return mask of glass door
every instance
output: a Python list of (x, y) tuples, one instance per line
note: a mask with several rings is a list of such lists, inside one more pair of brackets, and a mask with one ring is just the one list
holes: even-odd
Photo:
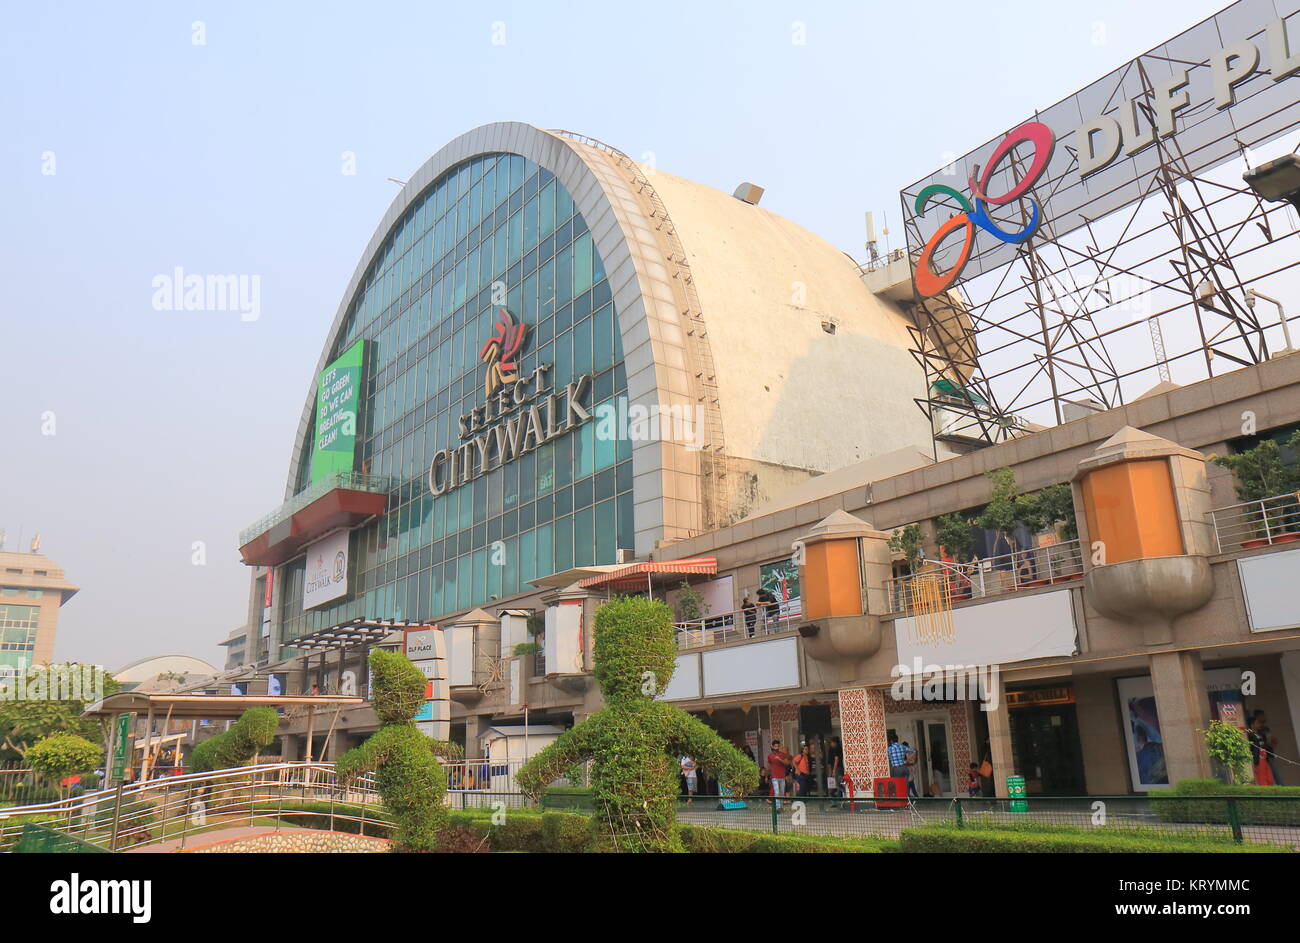
[(946, 713), (908, 714), (887, 717), (887, 733), (895, 733), (899, 740), (912, 748), (916, 754), (916, 761), (912, 768), (911, 784), (917, 797), (938, 796), (952, 796), (955, 785), (950, 748), (949, 718)]

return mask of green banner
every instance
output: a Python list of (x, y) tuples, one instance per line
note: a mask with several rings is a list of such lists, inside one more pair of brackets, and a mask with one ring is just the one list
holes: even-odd
[(354, 471), (357, 419), (365, 341), (360, 339), (322, 372), (318, 381), (315, 435), (312, 460), (312, 481), (316, 482), (332, 474)]
[(113, 755), (108, 780), (113, 783), (120, 782), (124, 776), (128, 746), (128, 740), (131, 724), (131, 714), (118, 714), (113, 746)]

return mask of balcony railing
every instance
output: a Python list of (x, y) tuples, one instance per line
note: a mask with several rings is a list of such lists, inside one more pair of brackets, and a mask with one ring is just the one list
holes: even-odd
[(990, 597), (1081, 578), (1083, 574), (1082, 550), (1079, 541), (1074, 539), (965, 563), (924, 560), (918, 572), (888, 580), (886, 584), (891, 612), (905, 612), (910, 610), (918, 580), (940, 577), (952, 603)]
[(385, 494), (392, 490), (393, 482), (390, 477), (351, 472), (340, 472), (328, 476), (310, 485), (273, 511), (240, 532), (239, 543), (244, 546), (321, 497), (337, 489), (379, 494)]
[(1211, 511), (1219, 552), (1224, 553), (1281, 543), (1300, 542), (1300, 492), (1231, 505)]
[(675, 623), (678, 650), (697, 648), (725, 642), (737, 641), (785, 632), (795, 629), (802, 618), (801, 600), (797, 597), (783, 602), (770, 604), (755, 604), (754, 608), (707, 616), (697, 620)]

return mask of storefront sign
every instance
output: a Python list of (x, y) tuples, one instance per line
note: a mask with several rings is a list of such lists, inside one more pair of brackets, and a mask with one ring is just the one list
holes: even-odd
[(1072, 686), (1066, 685), (1051, 687), (1005, 692), (1005, 702), (1009, 708), (1070, 704), (1076, 702)]
[(559, 392), (552, 390), (550, 380), (551, 364), (540, 365), (528, 375), (519, 374), (516, 357), (527, 335), (526, 325), (516, 324), (505, 309), (500, 310), (494, 334), (488, 338), (479, 356), (487, 366), (484, 403), (459, 420), (458, 429), (463, 444), (436, 452), (429, 470), (430, 493), (437, 497), (508, 463), (565, 434), (592, 418), (584, 403), (593, 377), (585, 374)]
[(303, 610), (308, 610), (345, 595), (348, 589), (347, 582), (349, 539), (349, 531), (343, 530), (307, 547), (303, 595)]
[(1142, 94), (1120, 104), (1118, 113), (1095, 116), (1074, 129), (1074, 139), (1078, 148), (1079, 176), (1086, 177), (1106, 167), (1116, 159), (1122, 149), (1126, 157), (1135, 155), (1160, 140), (1175, 135), (1175, 116), (1184, 111), (1191, 111), (1211, 101), (1218, 112), (1227, 109), (1237, 103), (1236, 87), (1259, 72), (1268, 74), (1272, 82), (1278, 82), (1300, 71), (1300, 49), (1292, 55), (1284, 19), (1278, 18), (1267, 25), (1263, 44), (1257, 44), (1242, 37), (1208, 56), (1209, 74), (1194, 84), (1191, 68), (1176, 68), (1171, 76), (1155, 84), (1150, 94)]
[(365, 340), (359, 340), (320, 374), (317, 387), (316, 422), (312, 461), (312, 481), (316, 482), (332, 474), (354, 471), (357, 417), (364, 353)]

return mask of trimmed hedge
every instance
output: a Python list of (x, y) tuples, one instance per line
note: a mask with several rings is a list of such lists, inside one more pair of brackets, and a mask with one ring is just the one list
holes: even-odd
[(682, 842), (689, 853), (879, 853), (899, 850), (897, 842), (876, 838), (851, 839), (822, 836), (765, 833), (726, 828), (717, 828), (683, 825), (681, 829)]
[[(1243, 825), (1300, 825), (1300, 787), (1241, 785), (1228, 785), (1216, 779), (1180, 779), (1172, 789), (1156, 790), (1149, 793), (1154, 811), (1161, 820), (1182, 823), (1229, 824), (1228, 805), (1224, 800), (1230, 797), (1237, 799), (1238, 822)], [(1244, 800), (1261, 797), (1273, 797), (1254, 802)]]
[(540, 805), (543, 810), (554, 810), (577, 809), (591, 812), (594, 808), (594, 795), (592, 789), (585, 787), (563, 786), (552, 786), (547, 788), (540, 798)]
[(1081, 853), (1284, 853), (1291, 850), (1280, 846), (1237, 844), (1227, 837), (1220, 839), (1195, 835), (1172, 835), (1156, 829), (1081, 828), (1068, 826), (1042, 826), (1036, 827), (996, 826), (960, 827), (945, 824), (903, 829), (900, 838), (900, 850), (905, 853), (1045, 853), (1058, 854)]

